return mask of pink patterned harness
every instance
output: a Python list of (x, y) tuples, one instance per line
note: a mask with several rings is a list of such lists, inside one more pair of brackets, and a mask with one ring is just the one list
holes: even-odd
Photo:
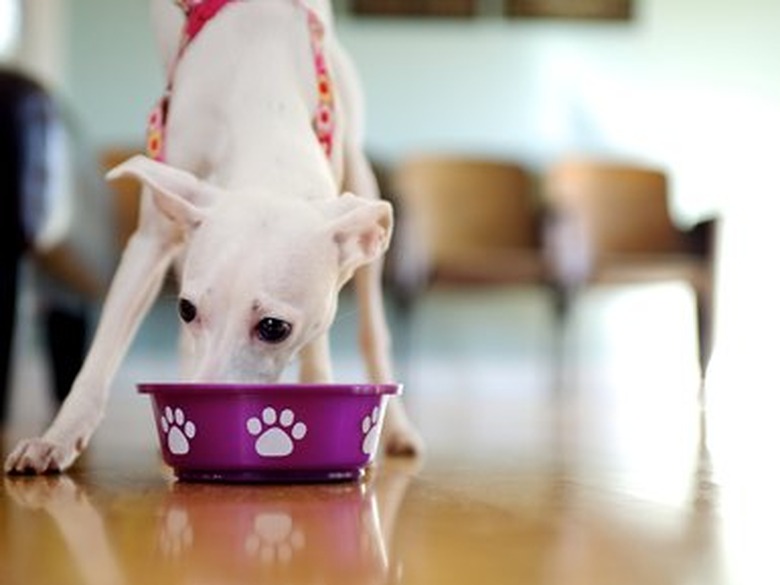
[[(148, 156), (159, 161), (163, 161), (165, 152), (165, 136), (167, 117), (176, 66), (188, 46), (196, 37), (207, 23), (226, 5), (237, 0), (174, 0), (184, 12), (186, 19), (176, 60), (170, 69), (165, 92), (152, 111), (148, 119), (146, 147)], [(323, 48), (324, 28), (318, 15), (301, 0), (294, 0), (305, 12), (310, 33), (310, 39), (317, 82), (318, 103), (312, 124), (314, 132), (326, 155), (330, 157), (332, 152), (334, 131), (333, 118), (333, 95), (330, 75), (328, 70)]]

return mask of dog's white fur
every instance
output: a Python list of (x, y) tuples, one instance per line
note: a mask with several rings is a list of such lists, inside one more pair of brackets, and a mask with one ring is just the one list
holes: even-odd
[[(334, 83), (336, 131), (333, 154), (329, 161), (311, 129), (317, 97), (309, 30), (298, 0), (252, 0), (228, 4), (203, 30), (176, 65), (166, 140), (166, 165), (138, 155), (109, 172), (109, 178), (132, 175), (144, 183), (139, 227), (129, 242), (115, 274), (90, 351), (64, 405), (42, 437), (22, 441), (7, 458), (6, 471), (38, 472), (66, 470), (83, 450), (103, 416), (111, 382), (140, 323), (157, 296), (170, 265), (176, 263), (182, 295), (197, 307), (197, 319), (183, 326), (182, 351), (185, 378), (195, 381), (276, 381), (294, 355), (300, 357), (300, 381), (332, 381), (327, 335), (336, 311), (338, 291), (353, 275), (360, 315), (360, 339), (370, 381), (391, 382), (390, 337), (385, 318), (380, 281), (383, 257), (392, 234), (392, 206), (380, 199), (376, 181), (361, 145), (362, 125), (361, 92), (355, 70), (334, 35), (332, 10), (328, 0), (308, 1), (325, 24), (325, 48)], [(382, 440), (388, 452), (419, 452), (422, 442), (397, 397), (389, 403)], [(183, 19), (171, 0), (151, 0), (165, 64), (171, 68)], [(267, 315), (293, 323), (291, 337), (279, 344), (263, 343), (254, 333), (258, 321)]]

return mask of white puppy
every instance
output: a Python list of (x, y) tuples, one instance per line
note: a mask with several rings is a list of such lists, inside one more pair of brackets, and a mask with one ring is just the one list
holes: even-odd
[[(43, 472), (67, 469), (84, 448), (104, 415), (109, 387), (141, 321), (156, 298), (172, 262), (180, 278), (179, 312), (183, 322), (182, 349), (185, 376), (192, 381), (276, 382), (296, 354), (300, 361), (300, 381), (332, 381), (327, 333), (336, 313), (338, 292), (353, 276), (360, 314), (360, 340), (370, 381), (391, 382), (390, 342), (381, 293), (381, 265), (392, 234), (393, 208), (379, 197), (377, 183), (362, 148), (361, 95), (356, 74), (334, 35), (332, 9), (327, 0), (177, 0), (153, 0), (153, 11), (169, 76), (168, 96), (150, 131), (150, 150), (163, 155), (165, 163), (138, 155), (111, 171), (109, 178), (132, 175), (144, 183), (139, 226), (124, 252), (107, 297), (91, 349), (64, 405), (42, 437), (22, 441), (10, 454), (4, 467), (11, 472)], [(387, 452), (416, 453), (422, 448), (420, 439), (396, 397), (389, 405), (382, 437)], [(189, 42), (181, 43), (182, 29)]]

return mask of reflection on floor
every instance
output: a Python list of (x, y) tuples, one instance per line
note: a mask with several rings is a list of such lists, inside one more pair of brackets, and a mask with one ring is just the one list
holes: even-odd
[[(706, 409), (701, 408), (692, 297), (683, 287), (673, 284), (624, 290), (600, 289), (582, 295), (564, 332), (558, 331), (544, 291), (507, 289), (488, 292), (436, 291), (423, 300), (409, 323), (393, 315), (399, 376), (406, 387), (405, 399), (429, 446), (425, 460), (397, 485), (391, 464), (377, 478), (394, 486), (393, 527), (381, 543), (393, 571), (363, 582), (433, 583), (667, 584), (735, 585), (780, 582), (780, 570), (773, 561), (773, 530), (778, 524), (777, 430), (772, 383), (756, 383), (749, 371), (737, 380), (734, 367), (707, 386)], [(132, 470), (133, 457), (156, 450), (149, 402), (133, 390), (138, 381), (176, 379), (176, 318), (172, 303), (161, 301), (145, 324), (118, 376), (107, 419), (96, 436), (87, 466), (99, 472), (89, 480), (111, 493), (124, 480), (120, 498), (103, 494), (103, 513), (123, 514), (115, 500), (130, 499), (148, 506), (156, 494), (147, 459), (142, 472)], [(29, 334), (17, 365), (13, 415), (19, 429), (41, 426), (46, 417), (45, 384)], [(355, 310), (346, 297), (334, 329), (334, 356), (339, 380), (361, 379), (361, 365), (355, 350)], [(182, 524), (181, 510), (190, 509), (186, 520), (208, 522), (211, 498), (182, 485), (165, 497), (174, 513), (164, 518), (167, 532), (185, 530), (176, 546), (186, 544), (189, 524)], [(270, 491), (292, 510), (308, 510), (310, 493), (288, 499), (289, 493)], [(294, 538), (291, 524), (286, 555), (303, 548), (304, 540)], [(307, 515), (310, 538), (319, 538), (317, 515)], [(251, 491), (232, 494), (247, 505), (254, 498)], [(133, 481), (150, 489), (151, 497), (133, 491)], [(119, 545), (126, 557), (134, 550), (127, 537)], [(258, 515), (277, 513), (256, 501)], [(119, 468), (126, 477), (121, 481), (108, 473)], [(263, 532), (265, 520), (246, 529)], [(261, 554), (261, 541), (254, 538), (255, 552)], [(179, 582), (174, 571), (166, 583)]]

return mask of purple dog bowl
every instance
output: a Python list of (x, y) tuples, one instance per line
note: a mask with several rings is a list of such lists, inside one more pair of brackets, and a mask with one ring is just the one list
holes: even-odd
[(391, 395), (400, 395), (403, 386), (396, 384), (280, 384), (261, 385), (247, 384), (147, 383), (138, 385), (138, 391), (151, 396), (163, 461), (172, 467), (177, 478), (184, 481), (277, 482), (347, 481), (360, 478), (376, 454), (387, 401)]

